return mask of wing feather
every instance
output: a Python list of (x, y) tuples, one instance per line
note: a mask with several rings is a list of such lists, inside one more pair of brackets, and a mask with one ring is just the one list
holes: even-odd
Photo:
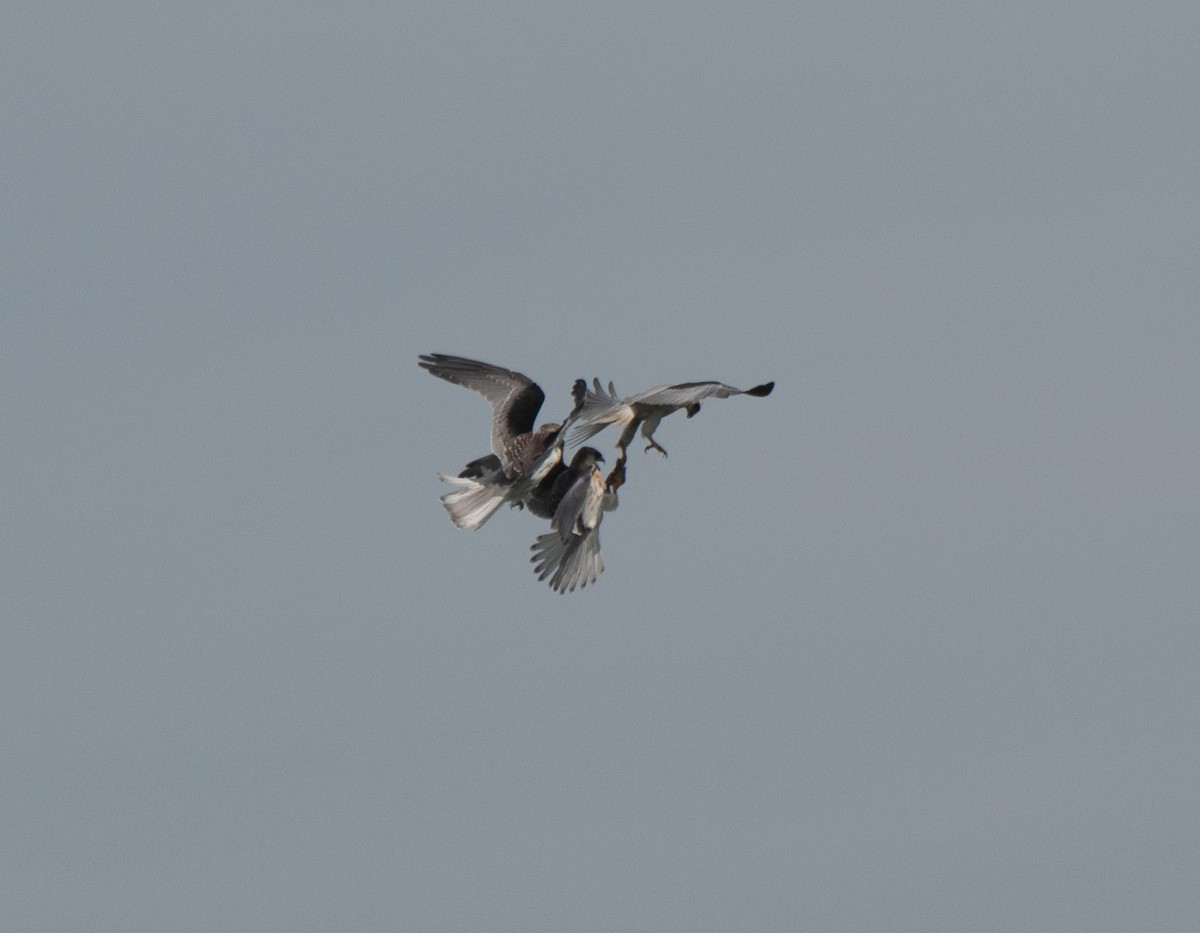
[(660, 386), (647, 390), (629, 398), (628, 403), (675, 409), (690, 406), (711, 397), (724, 398), (742, 394), (750, 394), (760, 397), (770, 394), (774, 386), (773, 382), (760, 385), (746, 391), (723, 383), (712, 381), (704, 381)]
[(544, 392), (537, 384), (521, 373), (483, 362), (462, 357), (444, 354), (430, 354), (419, 356), (419, 365), (435, 376), (483, 395), (493, 408), (492, 437), (492, 450), (503, 460), (507, 459), (507, 449), (513, 438), (531, 431), (545, 398)]

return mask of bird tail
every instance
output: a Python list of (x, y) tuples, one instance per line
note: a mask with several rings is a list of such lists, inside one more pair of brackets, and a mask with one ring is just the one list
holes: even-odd
[(497, 486), (480, 482), (468, 477), (451, 477), (439, 473), (440, 480), (458, 488), (442, 495), (439, 499), (456, 527), (474, 530), (482, 526), (505, 499), (505, 491)]
[(573, 533), (563, 534), (555, 530), (539, 536), (532, 547), (534, 568), (539, 580), (548, 580), (551, 588), (561, 593), (574, 591), (577, 586), (581, 588), (595, 581), (604, 568), (597, 530), (593, 529), (581, 535)]
[(607, 390), (594, 377), (593, 388), (589, 388), (584, 380), (577, 379), (573, 391), (576, 403), (576, 407), (573, 413), (574, 427), (571, 433), (571, 440), (573, 444), (581, 443), (617, 421), (624, 403), (617, 395), (612, 382), (608, 384)]

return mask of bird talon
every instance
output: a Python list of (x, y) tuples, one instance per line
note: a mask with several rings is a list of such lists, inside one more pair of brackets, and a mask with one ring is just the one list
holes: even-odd
[(624, 484), (626, 478), (624, 458), (620, 458), (607, 478), (606, 482), (606, 486), (609, 492), (615, 492), (618, 488)]

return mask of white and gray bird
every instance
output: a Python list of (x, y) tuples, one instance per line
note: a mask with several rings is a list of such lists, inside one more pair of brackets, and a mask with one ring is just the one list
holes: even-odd
[(446, 354), (430, 354), (419, 357), (419, 365), (433, 375), (481, 394), (492, 405), (491, 442), (492, 454), (473, 460), (458, 476), (438, 475), (441, 480), (456, 488), (439, 497), (453, 523), (459, 528), (478, 529), (502, 504), (521, 505), (538, 486), (560, 468), (566, 428), (572, 418), (561, 424), (548, 421), (534, 430), (534, 423), (545, 398), (543, 390), (524, 374), (483, 362)]
[(568, 465), (565, 461), (560, 461), (548, 474), (523, 500), (523, 505), (534, 515), (541, 518), (552, 520), (561, 502), (576, 480), (594, 464), (605, 462), (599, 451), (591, 447), (579, 447)]
[(615, 510), (618, 505), (617, 490), (625, 479), (624, 461), (619, 462), (606, 481), (597, 465), (604, 460), (600, 452), (590, 447), (579, 448), (562, 480), (571, 482), (554, 511), (550, 531), (538, 537), (532, 546), (534, 570), (540, 581), (549, 578), (550, 587), (561, 593), (571, 592), (595, 582), (604, 567), (599, 538), (599, 528), (604, 512)]
[(583, 379), (576, 381), (573, 391), (578, 406), (571, 440), (576, 443), (588, 439), (611, 424), (622, 429), (617, 443), (622, 461), (626, 455), (626, 449), (640, 424), (642, 436), (648, 441), (645, 450), (656, 449), (665, 457), (668, 451), (654, 440), (654, 433), (662, 419), (676, 410), (684, 409), (689, 419), (700, 410), (701, 402), (709, 397), (724, 398), (736, 395), (766, 397), (774, 388), (774, 381), (743, 390), (715, 381), (694, 382), (659, 386), (625, 398), (618, 397), (611, 381), (605, 391), (598, 379), (593, 379), (593, 388), (589, 389)]

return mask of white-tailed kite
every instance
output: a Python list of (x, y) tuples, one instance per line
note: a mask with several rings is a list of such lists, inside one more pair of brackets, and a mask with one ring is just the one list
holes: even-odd
[(569, 465), (560, 461), (537, 486), (527, 495), (522, 504), (535, 516), (552, 520), (560, 503), (577, 478), (596, 462), (604, 462), (604, 458), (595, 448), (583, 447), (577, 449)]
[(560, 479), (570, 483), (555, 510), (551, 523), (551, 531), (538, 537), (532, 547), (534, 568), (539, 580), (549, 579), (549, 586), (562, 594), (594, 582), (604, 568), (598, 531), (604, 512), (616, 509), (618, 505), (617, 490), (625, 479), (624, 461), (619, 462), (606, 481), (596, 463), (603, 462), (602, 454), (593, 448), (585, 447), (577, 451), (571, 465)]
[(478, 529), (502, 503), (519, 504), (561, 464), (565, 424), (546, 422), (535, 430), (533, 426), (545, 397), (541, 388), (523, 374), (479, 361), (445, 354), (430, 354), (419, 357), (419, 365), (433, 375), (481, 394), (492, 405), (491, 445), (493, 453), (473, 461), (457, 476), (438, 475), (442, 480), (456, 488), (440, 497), (454, 524), (459, 528)]
[(597, 379), (593, 379), (593, 389), (588, 389), (584, 380), (577, 380), (574, 389), (578, 412), (572, 436), (572, 442), (584, 441), (610, 425), (616, 425), (622, 429), (617, 445), (622, 461), (626, 455), (626, 450), (640, 423), (642, 436), (648, 441), (646, 452), (653, 448), (666, 456), (668, 452), (655, 441), (653, 435), (663, 417), (678, 409), (685, 409), (689, 419), (699, 411), (703, 400), (711, 397), (722, 398), (743, 394), (765, 398), (774, 388), (774, 381), (743, 390), (715, 381), (696, 382), (659, 386), (625, 398), (618, 397), (611, 381), (606, 391)]

